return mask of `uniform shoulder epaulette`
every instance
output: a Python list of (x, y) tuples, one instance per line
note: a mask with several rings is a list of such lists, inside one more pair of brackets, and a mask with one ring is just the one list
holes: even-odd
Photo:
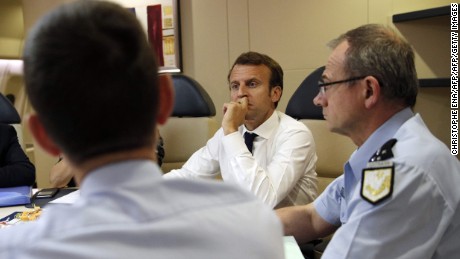
[(377, 150), (374, 154), (370, 159), (369, 162), (381, 161), (389, 159), (394, 157), (392, 150), (393, 147), (397, 141), (396, 139), (390, 139), (390, 140), (383, 144), (381, 148)]

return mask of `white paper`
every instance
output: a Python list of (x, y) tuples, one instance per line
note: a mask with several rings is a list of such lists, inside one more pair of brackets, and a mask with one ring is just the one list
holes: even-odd
[(73, 203), (79, 198), (80, 194), (80, 190), (76, 190), (76, 191), (70, 193), (66, 195), (59, 198), (53, 200), (48, 203), (56, 203), (67, 204), (71, 204)]
[(288, 259), (304, 259), (304, 257), (294, 237), (292, 236), (284, 236), (284, 242), (285, 258)]

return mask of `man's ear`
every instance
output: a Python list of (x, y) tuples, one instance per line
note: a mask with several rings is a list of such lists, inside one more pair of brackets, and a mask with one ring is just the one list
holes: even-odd
[(172, 80), (170, 74), (159, 74), (159, 104), (157, 118), (157, 123), (161, 125), (165, 124), (170, 116), (173, 110), (174, 104), (174, 90)]
[(381, 87), (378, 81), (375, 77), (371, 76), (369, 76), (364, 79), (365, 85), (366, 83), (365, 94), (365, 106), (366, 108), (370, 108), (374, 107), (377, 103), (381, 95)]
[(31, 133), (36, 141), (45, 151), (54, 156), (58, 156), (61, 152), (61, 151), (49, 137), (36, 113), (28, 116), (28, 125)]
[(279, 102), (280, 99), (282, 94), (282, 88), (279, 86), (274, 86), (271, 90), (271, 96), (272, 102)]

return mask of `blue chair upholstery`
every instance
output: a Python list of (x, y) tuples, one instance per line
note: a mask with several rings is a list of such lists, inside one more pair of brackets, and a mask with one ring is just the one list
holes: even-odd
[(175, 93), (175, 103), (173, 111), (172, 116), (177, 117), (202, 117), (215, 116), (216, 112), (214, 104), (212, 100), (208, 94), (202, 86), (195, 80), (185, 75), (181, 74), (173, 74), (172, 76)]

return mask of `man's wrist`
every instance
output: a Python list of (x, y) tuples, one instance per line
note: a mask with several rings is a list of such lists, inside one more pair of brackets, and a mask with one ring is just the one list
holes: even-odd
[(229, 134), (231, 134), (238, 131), (238, 129), (228, 128), (223, 128), (223, 131), (225, 136)]

